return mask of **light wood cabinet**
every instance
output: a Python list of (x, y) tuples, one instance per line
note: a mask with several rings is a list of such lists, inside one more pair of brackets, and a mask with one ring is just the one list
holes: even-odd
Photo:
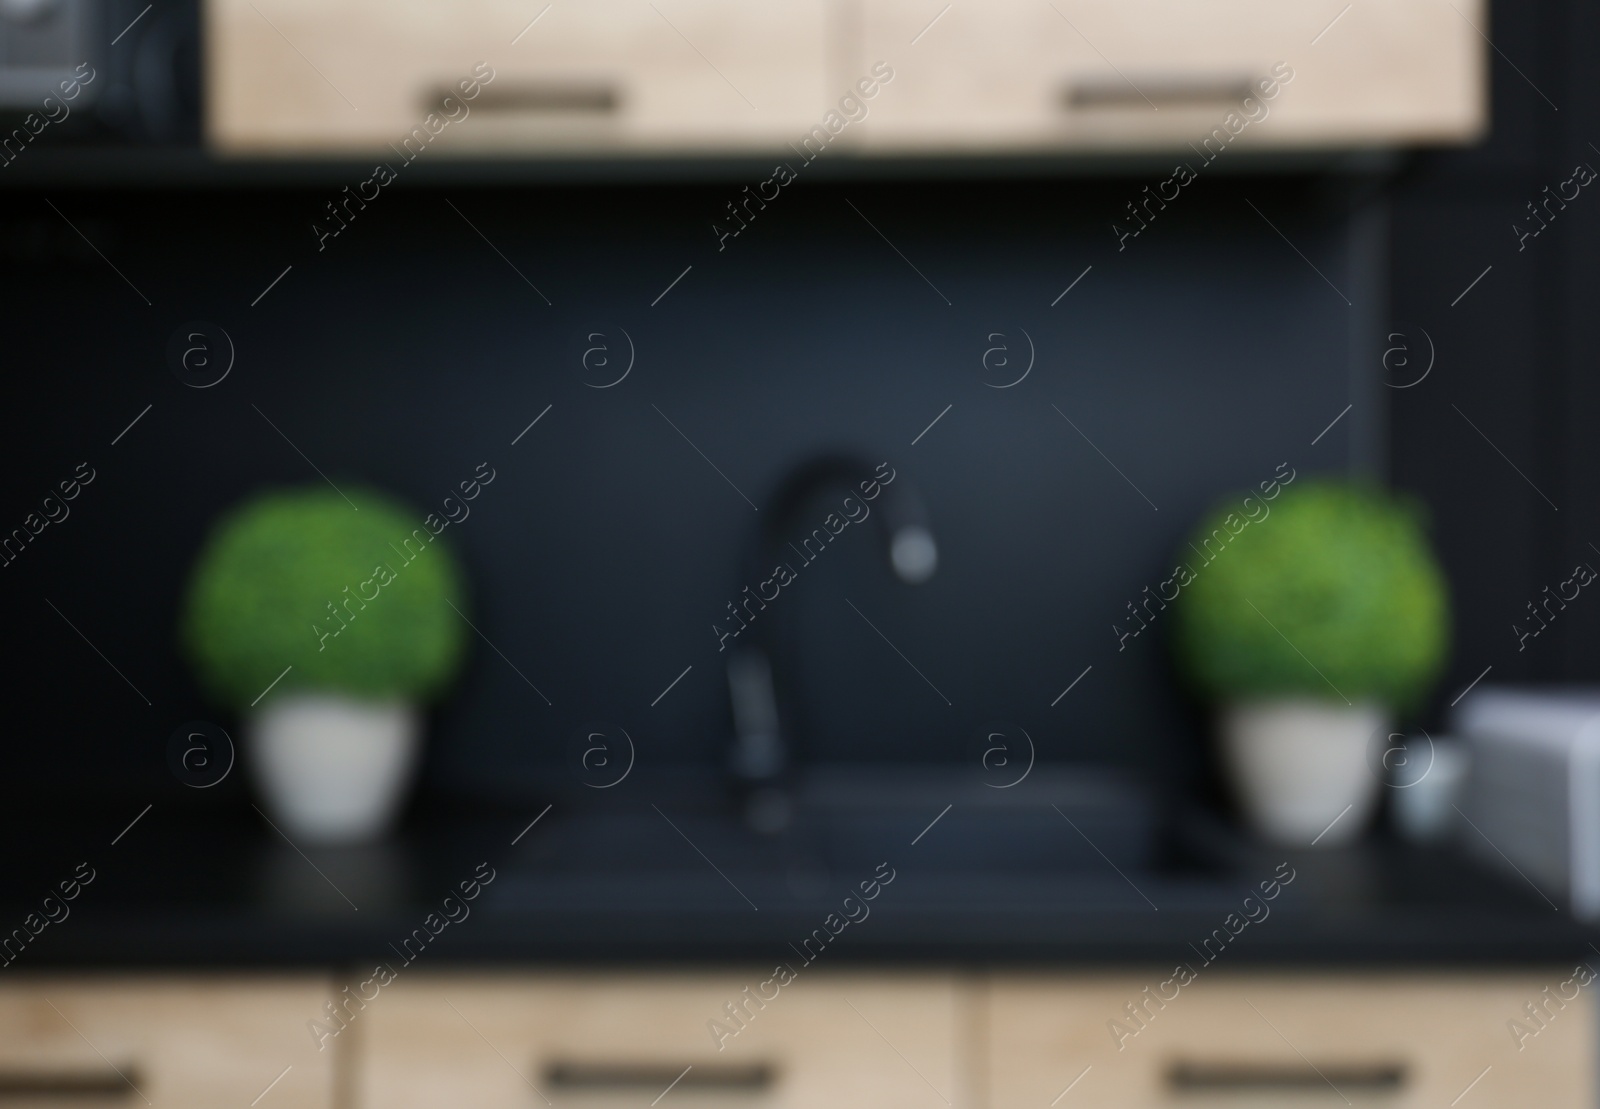
[(954, 979), (938, 975), (838, 974), (802, 970), (788, 986), (753, 968), (749, 973), (442, 976), (402, 976), (357, 1018), (365, 1026), (355, 1085), (361, 1109), (407, 1109), (452, 1104), (494, 1109), (550, 1104), (587, 1107), (712, 1104), (730, 1107), (908, 1109), (971, 1104), (963, 1056), (973, 1045), (958, 1017), (960, 992)]
[(992, 975), (803, 969), (788, 983), (751, 970), (403, 973), (362, 1002), (344, 994), (338, 1020), (326, 1016), (334, 986), (319, 976), (54, 976), (0, 982), (0, 1104), (10, 1106), (144, 1105), (191, 1109), (254, 1105), (261, 1109), (406, 1109), (455, 1104), (494, 1109), (550, 1104), (595, 1109), (648, 1105), (718, 1105), (730, 1108), (1008, 1109), (1013, 1105), (1139, 1109), (1316, 1105), (1501, 1109), (1588, 1107), (1596, 1102), (1594, 986), (1559, 968), (1512, 973), (1201, 973), (1185, 986), (1168, 973), (1001, 972)]
[[(433, 158), (464, 154), (691, 156), (736, 153), (783, 155), (816, 126), (835, 131), (838, 146), (863, 155), (1183, 151), (1218, 129), (1241, 149), (1470, 142), (1487, 127), (1487, 0), (1388, 0), (1381, 4), (1284, 4), (1268, 0), (986, 0), (981, 4), (941, 4), (936, 0), (796, 0), (774, 5), (718, 0), (589, 0), (526, 4), (509, 0), (463, 0), (447, 5), (411, 0), (205, 0), (207, 141), (222, 153), (381, 155), (434, 116)], [(475, 97), (443, 112), (442, 98), (483, 63), (494, 74)], [(845, 98), (884, 68), (895, 74), (867, 104)], [(1279, 84), (1269, 100), (1260, 95), (1263, 79)]]
[[(586, 0), (581, 4), (465, 0), (447, 5), (399, 0), (207, 0), (207, 134), (214, 148), (230, 153), (384, 154), (417, 126), (436, 131), (432, 154), (512, 150), (599, 154), (625, 152), (676, 155), (756, 148), (780, 149), (819, 118), (825, 109), (828, 35), (827, 0), (791, 0), (780, 5), (731, 4), (724, 0)], [(458, 86), (476, 80), (477, 91), (466, 97)]]
[(864, 149), (877, 151), (1022, 152), (1056, 149), (1121, 151), (1165, 148), (1182, 153), (1218, 128), (1230, 147), (1272, 148), (1470, 141), (1487, 127), (1485, 44), (1473, 25), (1487, 27), (1483, 1), (1392, 0), (1381, 5), (1283, 4), (1267, 0), (1215, 0), (1199, 6), (1160, 0), (992, 0), (980, 6), (953, 6), (929, 27), (926, 21), (938, 8), (919, 0), (864, 0), (863, 55), (895, 58), (898, 77), (857, 139)]
[[(1208, 1106), (1378, 1105), (1399, 1109), (1460, 1105), (1462, 1109), (1523, 1109), (1528, 1106), (1579, 1107), (1595, 1104), (1592, 1056), (1596, 1034), (1593, 1001), (1568, 971), (1501, 975), (1331, 974), (1307, 975), (1201, 975), (1182, 988), (1169, 973), (1135, 977), (1006, 976), (995, 979), (984, 996), (988, 1106), (1091, 1106), (1120, 1109), (1173, 1109)], [(1530, 1002), (1546, 1013), (1542, 1031), (1525, 1009)], [(1534, 1032), (1520, 1036), (1510, 1021)]]
[(0, 983), (0, 1105), (17, 1106), (153, 1105), (166, 1109), (202, 1109), (259, 1104), (260, 1109), (330, 1109), (335, 1103), (333, 1051), (319, 1051), (306, 1030), (306, 1022), (321, 1015), (330, 994), (327, 982), (319, 978), (208, 977), (202, 978), (96, 977), (19, 978)]

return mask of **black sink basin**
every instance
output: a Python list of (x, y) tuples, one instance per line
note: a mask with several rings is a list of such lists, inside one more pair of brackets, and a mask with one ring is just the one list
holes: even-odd
[(914, 846), (921, 866), (944, 870), (1060, 870), (1103, 865), (1108, 858), (1121, 867), (1143, 869), (1153, 864), (1156, 832), (1152, 803), (1144, 791), (1128, 779), (1098, 771), (1039, 771), (1012, 789), (996, 790), (964, 773), (866, 768), (822, 771), (806, 776), (794, 793), (794, 815), (782, 832), (766, 835), (747, 828), (726, 806), (666, 795), (622, 807), (553, 814), (534, 831), (537, 865), (559, 871), (597, 867), (641, 872), (704, 868), (701, 851), (725, 870), (766, 871), (803, 859), (833, 868), (903, 855)]
[(754, 904), (819, 902), (848, 893), (885, 863), (894, 874), (913, 872), (924, 891), (1003, 890), (1105, 886), (1116, 899), (1137, 895), (1127, 877), (1167, 869), (1153, 799), (1132, 779), (1102, 770), (1050, 770), (1040, 766), (1014, 787), (995, 788), (965, 770), (859, 766), (821, 769), (805, 775), (793, 792), (793, 815), (781, 832), (765, 835), (746, 826), (721, 795), (663, 788), (657, 795), (642, 781), (629, 798), (582, 798), (560, 803), (530, 831), (494, 892), (499, 899), (534, 900), (558, 896), (608, 897), (665, 908), (709, 896)]

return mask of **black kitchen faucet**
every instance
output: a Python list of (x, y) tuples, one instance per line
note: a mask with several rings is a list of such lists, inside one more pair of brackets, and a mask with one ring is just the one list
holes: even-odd
[[(910, 483), (885, 463), (876, 465), (859, 456), (829, 453), (791, 469), (762, 509), (761, 526), (745, 561), (746, 584), (739, 599), (729, 605), (729, 624), (721, 639), (731, 650), (727, 665), (734, 729), (730, 769), (747, 824), (758, 832), (777, 833), (787, 826), (791, 817), (792, 729), (781, 702), (773, 665), (779, 643), (774, 616), (766, 611), (848, 526), (874, 518), (892, 572), (906, 584), (919, 584), (931, 578), (937, 566), (937, 548), (922, 501)], [(832, 488), (844, 494), (836, 512), (817, 511), (816, 527), (794, 531), (802, 510), (817, 503), (819, 494)]]

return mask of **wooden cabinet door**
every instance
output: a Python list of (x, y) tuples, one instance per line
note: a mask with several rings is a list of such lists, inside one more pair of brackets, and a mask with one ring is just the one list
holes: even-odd
[[(824, 112), (830, 13), (827, 0), (788, 0), (781, 4), (744, 4), (721, 0), (584, 0), (582, 4), (467, 0), (446, 4), (407, 0), (207, 0), (208, 138), (214, 148), (227, 153), (384, 153), (434, 113), (438, 151), (684, 155), (755, 148), (778, 151)], [(471, 98), (445, 105), (444, 98), (460, 81), (493, 74)]]
[(706, 1105), (754, 1109), (927, 1109), (968, 1104), (961, 1061), (964, 1039), (957, 1027), (957, 990), (951, 978), (864, 973), (834, 976), (803, 970), (786, 986), (759, 970), (694, 974), (604, 973), (569, 975), (401, 976), (355, 1017), (363, 1042), (356, 1082), (358, 1104), (366, 1109), (402, 1109), (455, 1105), (486, 1109), (551, 1105), (597, 1108)]
[[(1188, 156), (1189, 146), (1220, 127), (1229, 146), (1275, 148), (1470, 141), (1487, 128), (1486, 45), (1474, 27), (1487, 27), (1483, 0), (1463, 0), (1453, 6), (1432, 0), (1391, 0), (1379, 5), (1283, 4), (1268, 0), (1211, 0), (1203, 5), (1160, 0), (992, 0), (984, 5), (947, 7), (924, 0), (862, 0), (859, 56), (889, 59), (897, 75), (873, 109), (872, 122), (850, 138), (867, 151), (1018, 152), (1168, 150)], [(1261, 96), (1261, 81), (1272, 81), (1270, 98)]]
[(307, 1032), (307, 1021), (320, 1017), (330, 994), (327, 982), (317, 978), (219, 978), (65, 977), (16, 978), (0, 984), (0, 1106), (21, 1107), (157, 1106), (161, 1109), (243, 1109), (259, 1102), (259, 1109), (332, 1109), (334, 1084), (333, 1051), (320, 1051)]
[[(945, 6), (931, 0), (791, 0), (777, 5), (729, 0), (596, 0), (528, 5), (510, 0), (206, 0), (207, 137), (222, 153), (381, 154), (439, 110), (443, 95), (486, 65), (494, 78), (437, 131), (437, 149), (459, 153), (688, 155), (748, 151), (780, 153), (823, 119), (855, 85), (888, 67), (895, 75), (871, 104), (847, 103), (854, 125), (840, 132), (840, 144), (869, 154), (1169, 150), (1180, 153), (1220, 127), (1243, 149), (1469, 141), (1482, 133), (1487, 123), (1486, 0), (1389, 0), (1381, 4), (1285, 4), (1270, 0), (998, 0)], [(1247, 112), (1240, 104), (1265, 79), (1283, 86)]]
[[(1057, 1105), (1061, 1109), (1198, 1109), (1202, 1107), (1381, 1106), (1402, 1109), (1457, 1106), (1461, 1109), (1525, 1109), (1529, 1106), (1576, 1107), (1594, 1105), (1593, 1054), (1596, 1031), (1591, 986), (1580, 988), (1570, 967), (1545, 973), (1424, 975), (1370, 973), (1248, 976), (1205, 973), (1183, 986), (1168, 972), (1110, 977), (1008, 976), (993, 981), (986, 998), (988, 1105), (997, 1106)], [(1546, 1013), (1541, 1031), (1537, 1025), (1526, 1009), (1530, 1002)]]

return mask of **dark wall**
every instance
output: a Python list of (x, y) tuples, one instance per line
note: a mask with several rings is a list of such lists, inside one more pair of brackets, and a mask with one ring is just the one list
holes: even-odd
[[(1298, 474), (1380, 467), (1429, 504), (1458, 609), (1454, 662), (1427, 722), (1488, 666), (1489, 680), (1588, 680), (1600, 661), (1600, 606), (1584, 595), (1518, 650), (1525, 606), (1599, 552), (1593, 379), (1596, 206), (1591, 185), (1521, 251), (1511, 224), (1581, 161), (1600, 163), (1597, 96), (1582, 77), (1597, 14), (1575, 5), (1496, 6), (1493, 138), (1481, 148), (1403, 158), (1392, 180), (1212, 167), (1121, 252), (1110, 222), (1159, 177), (832, 182), (803, 176), (721, 252), (711, 225), (743, 185), (440, 187), (403, 180), (319, 251), (310, 224), (343, 181), (283, 189), (8, 188), (3, 223), (9, 324), (1, 506), (10, 530), (85, 459), (98, 477), (14, 564), (0, 571), (0, 610), (10, 631), (11, 790), (48, 794), (166, 782), (165, 738), (181, 720), (226, 717), (199, 698), (173, 645), (174, 603), (209, 518), (257, 487), (330, 478), (383, 484), (427, 511), (484, 460), (499, 476), (449, 537), (473, 574), (479, 640), (459, 693), (440, 710), (427, 782), (438, 793), (523, 791), (560, 772), (566, 742), (595, 722), (629, 728), (645, 761), (720, 760), (729, 729), (714, 624), (744, 585), (739, 562), (762, 500), (789, 468), (821, 448), (849, 448), (887, 462), (926, 499), (943, 546), (941, 574), (918, 589), (893, 582), (864, 529), (853, 528), (773, 606), (796, 634), (804, 749), (815, 758), (959, 758), (992, 722), (1029, 728), (1045, 758), (1122, 760), (1178, 782), (1194, 781), (1203, 755), (1196, 722), (1167, 673), (1160, 625), (1118, 647), (1127, 604), (1170, 572), (1170, 555), (1199, 510), (1289, 464)], [(239, 353), (230, 377), (205, 391), (182, 386), (166, 367), (168, 337), (189, 319), (226, 327)], [(638, 356), (628, 379), (603, 391), (581, 362), (586, 334), (627, 330)], [(1393, 332), (1418, 351), (1422, 332), (1437, 356), (1422, 382), (1383, 362)], [(1028, 379), (1002, 391), (993, 333), (1017, 356), (1026, 330), (1038, 354)]]
[[(1121, 252), (1108, 221), (1148, 181), (796, 184), (721, 252), (709, 226), (735, 188), (418, 189), (382, 196), (319, 251), (309, 225), (328, 191), (13, 195), (11, 398), (3, 449), (14, 522), (83, 459), (99, 476), (10, 567), (0, 610), (29, 645), (12, 663), (15, 687), (59, 693), (14, 704), (12, 726), (49, 737), (19, 779), (65, 786), (162, 774), (165, 737), (180, 721), (219, 713), (199, 699), (174, 648), (174, 605), (208, 519), (265, 484), (369, 482), (399, 491), (425, 514), (484, 461), (498, 476), (447, 533), (474, 579), (475, 654), (458, 694), (440, 712), (428, 781), (433, 789), (471, 793), (526, 789), (563, 765), (566, 742), (597, 722), (629, 729), (645, 762), (721, 761), (729, 730), (718, 633), (746, 581), (740, 566), (762, 502), (789, 469), (823, 449), (847, 449), (886, 463), (926, 501), (943, 548), (940, 573), (921, 588), (893, 581), (866, 527), (847, 529), (760, 618), (787, 623), (805, 757), (817, 759), (959, 759), (994, 722), (1028, 729), (1044, 758), (1113, 760), (1182, 779), (1198, 761), (1192, 727), (1167, 673), (1159, 620), (1141, 635), (1125, 609), (1172, 572), (1172, 553), (1199, 511), (1277, 474), (1347, 468), (1359, 417), (1310, 442), (1348, 403), (1353, 350), (1370, 345), (1338, 288), (1358, 296), (1374, 275), (1355, 270), (1347, 191), (1294, 177), (1199, 181)], [(210, 389), (182, 385), (165, 364), (169, 335), (188, 319), (219, 323), (237, 346), (236, 368)], [(626, 380), (583, 367), (587, 334), (637, 356)], [(800, 513), (794, 539), (821, 525), (842, 491)], [(1319, 277), (1242, 198), (1244, 194), (1324, 272)], [(114, 447), (110, 442), (147, 404), (154, 406)], [(64, 215), (106, 256), (86, 249)]]
[(1439, 712), (1489, 666), (1483, 681), (1593, 681), (1600, 673), (1600, 607), (1586, 591), (1542, 626), (1526, 611), (1586, 561), (1600, 568), (1597, 468), (1593, 429), (1600, 411), (1594, 371), (1597, 272), (1593, 250), (1600, 237), (1600, 180), (1562, 207), (1553, 202), (1545, 230), (1519, 241), (1519, 232), (1539, 229), (1526, 206), (1546, 199), (1582, 162), (1600, 169), (1600, 108), (1589, 59), (1599, 29), (1592, 4), (1495, 5), (1492, 34), (1493, 137), (1478, 149), (1419, 156), (1391, 190), (1393, 320), (1428, 329), (1437, 346), (1438, 362), (1427, 380), (1411, 389), (1391, 390), (1393, 480), (1420, 493), (1432, 507), (1438, 544), (1453, 584), (1458, 626), (1454, 664), (1436, 702)]

